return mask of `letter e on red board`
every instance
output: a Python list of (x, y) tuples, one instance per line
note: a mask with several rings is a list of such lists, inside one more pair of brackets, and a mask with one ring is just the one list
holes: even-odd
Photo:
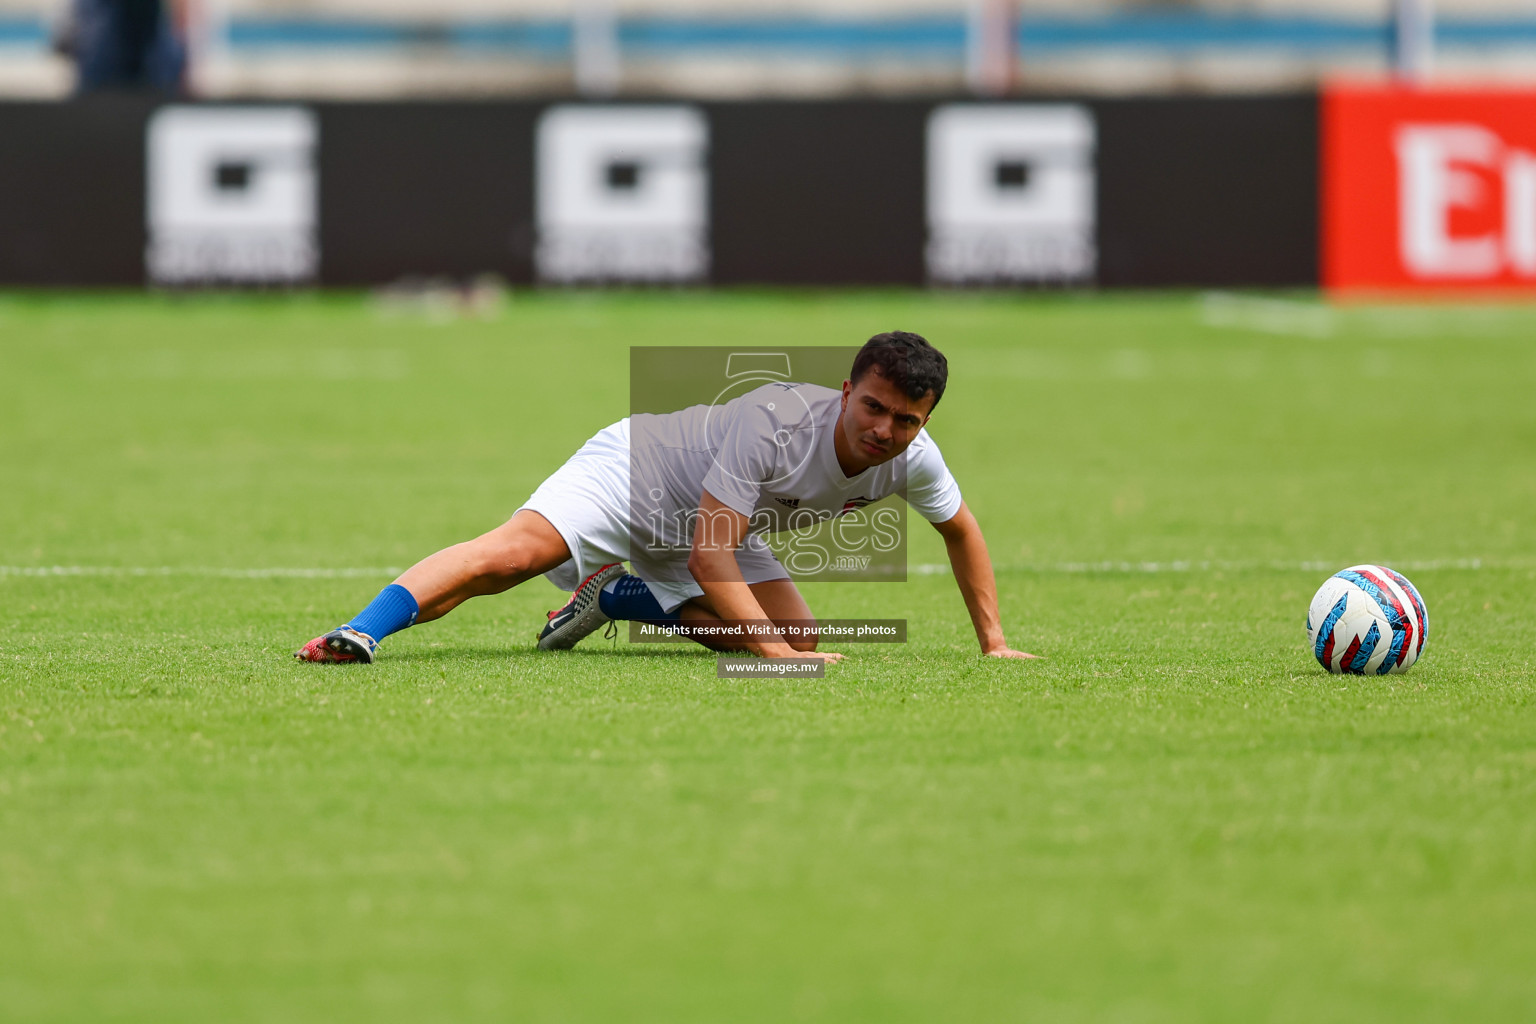
[(1391, 87), (1332, 86), (1322, 99), (1322, 275), (1324, 285), (1334, 292), (1432, 291), (1536, 292), (1536, 90), (1420, 90)]

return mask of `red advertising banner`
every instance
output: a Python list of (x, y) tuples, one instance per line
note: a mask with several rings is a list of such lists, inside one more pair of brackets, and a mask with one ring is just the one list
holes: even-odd
[(1326, 288), (1341, 293), (1380, 291), (1536, 291), (1536, 90), (1419, 90), (1403, 88), (1333, 86), (1323, 93), (1321, 126), (1322, 278)]

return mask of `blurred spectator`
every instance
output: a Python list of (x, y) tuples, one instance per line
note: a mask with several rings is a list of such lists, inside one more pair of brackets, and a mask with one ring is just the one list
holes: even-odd
[(76, 63), (76, 94), (110, 90), (151, 91), (169, 93), (181, 92), (186, 62), (186, 48), (177, 26), (180, 0), (74, 0), (56, 38), (56, 49)]

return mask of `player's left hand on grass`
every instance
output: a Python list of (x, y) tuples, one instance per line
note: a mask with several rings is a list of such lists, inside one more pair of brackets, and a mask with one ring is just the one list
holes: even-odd
[(984, 654), (989, 657), (1038, 660), (1041, 656), (1016, 650), (1006, 647), (1002, 647), (993, 650), (985, 651)]

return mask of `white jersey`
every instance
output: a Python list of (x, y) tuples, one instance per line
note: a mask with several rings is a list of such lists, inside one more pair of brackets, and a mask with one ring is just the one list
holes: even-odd
[(573, 551), (573, 562), (549, 574), (552, 581), (567, 590), (606, 559), (626, 558), (668, 608), (702, 592), (686, 568), (696, 516), (704, 491), (749, 520), (749, 533), (737, 556), (748, 583), (787, 576), (761, 538), (764, 533), (804, 528), (899, 493), (922, 518), (938, 524), (957, 514), (963, 498), (937, 446), (923, 429), (901, 456), (848, 477), (838, 463), (833, 440), (841, 407), (841, 391), (811, 384), (770, 383), (720, 405), (700, 405), (665, 414), (638, 414), (601, 432), (541, 487), (524, 507), (538, 511), (553, 523)]
[(944, 522), (955, 515), (961, 503), (960, 491), (937, 446), (922, 430), (903, 455), (850, 477), (840, 469), (833, 442), (841, 405), (841, 391), (811, 384), (769, 383), (720, 406), (697, 406), (668, 414), (631, 416), (630, 433), (635, 529), (650, 531), (654, 522), (687, 523), (706, 491), (728, 507), (748, 518), (755, 534), (803, 527), (900, 493), (912, 508), (930, 522)]

